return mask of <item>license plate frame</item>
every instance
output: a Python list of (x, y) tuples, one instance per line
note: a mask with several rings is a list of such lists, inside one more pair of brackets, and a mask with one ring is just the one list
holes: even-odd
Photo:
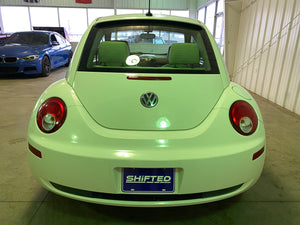
[(122, 192), (147, 193), (173, 193), (175, 190), (175, 173), (173, 168), (122, 168)]

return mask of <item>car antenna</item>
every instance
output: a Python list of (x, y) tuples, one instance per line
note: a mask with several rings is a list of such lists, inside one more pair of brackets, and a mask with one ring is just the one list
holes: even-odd
[(149, 4), (148, 11), (146, 14), (146, 16), (153, 16), (153, 15), (150, 11), (150, 1), (152, 0), (149, 0)]

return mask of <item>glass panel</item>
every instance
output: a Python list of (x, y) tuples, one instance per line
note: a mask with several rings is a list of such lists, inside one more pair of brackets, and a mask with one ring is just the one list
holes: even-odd
[(159, 15), (163, 14), (166, 15), (170, 15), (170, 10), (151, 10), (151, 13), (154, 14), (161, 14)]
[[(3, 23), (4, 32), (7, 33), (12, 33), (18, 31), (27, 31), (31, 30), (29, 18), (28, 7), (11, 7), (1, 6), (1, 11)], [(17, 19), (20, 18), (22, 19)]]
[(217, 13), (225, 12), (224, 11), (224, 0), (219, 0), (218, 2)]
[(189, 17), (189, 10), (171, 10), (171, 15), (179, 16), (184, 17), (190, 18)]
[(93, 27), (86, 42), (80, 64), (79, 71), (138, 72), (167, 73), (183, 73), (184, 71), (188, 73), (218, 73), (218, 68), (213, 51), (206, 33), (200, 26), (177, 22), (163, 22), (155, 20), (132, 20), (130, 21), (123, 21), (100, 23)]
[(201, 9), (198, 11), (198, 20), (204, 23), (205, 21), (205, 7)]
[(18, 33), (18, 32), (13, 34), (4, 42), (7, 44), (17, 44), (36, 45), (48, 45), (49, 43), (49, 38), (48, 34), (44, 33), (39, 33), (41, 32), (36, 33), (28, 32), (24, 32)]
[(64, 44), (66, 42), (64, 38), (59, 35), (55, 34), (55, 39), (56, 37), (57, 42), (59, 42), (59, 44)]
[(87, 20), (86, 9), (72, 8), (59, 8), (60, 24), (61, 26), (66, 28), (69, 33), (70, 39), (73, 42), (78, 42), (83, 34), (87, 28)]
[(100, 17), (102, 17), (114, 15), (114, 9), (94, 9), (90, 8), (89, 10), (88, 8), (88, 22), (90, 25), (93, 21), (94, 20)]
[[(57, 8), (35, 7), (30, 7), (30, 12), (32, 24), (32, 26), (45, 26), (58, 27), (59, 25)], [(45, 16), (46, 15), (48, 16)]]
[(117, 9), (117, 15), (119, 15), (123, 14), (121, 15), (126, 14), (139, 14), (143, 13), (143, 10), (135, 9)]
[(216, 3), (215, 2), (207, 6), (206, 22), (206, 25), (212, 34), (213, 34), (214, 26), (215, 10)]
[[(223, 14), (221, 14), (221, 15), (217, 17), (216, 28), (215, 39), (221, 51), (223, 48), (224, 44), (223, 25)], [(223, 53), (222, 51), (220, 52)]]

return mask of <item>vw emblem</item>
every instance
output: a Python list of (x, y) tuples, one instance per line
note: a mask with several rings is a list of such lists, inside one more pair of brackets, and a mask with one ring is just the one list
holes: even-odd
[(147, 93), (142, 94), (140, 98), (140, 101), (143, 106), (149, 108), (151, 108), (157, 105), (158, 101), (158, 97), (155, 93), (151, 92), (147, 92)]

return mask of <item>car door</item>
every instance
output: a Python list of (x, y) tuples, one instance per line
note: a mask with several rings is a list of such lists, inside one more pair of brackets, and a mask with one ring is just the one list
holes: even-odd
[(51, 62), (51, 67), (53, 68), (57, 67), (60, 61), (61, 61), (61, 57), (60, 54), (61, 48), (60, 44), (57, 39), (54, 33), (53, 33), (50, 35), (51, 49), (49, 52), (49, 54)]
[(60, 65), (64, 65), (65, 64), (68, 62), (69, 52), (70, 50), (68, 42), (60, 35), (59, 34), (55, 34), (55, 37), (58, 42), (60, 47), (59, 52), (59, 57), (58, 61), (59, 60), (58, 64)]

